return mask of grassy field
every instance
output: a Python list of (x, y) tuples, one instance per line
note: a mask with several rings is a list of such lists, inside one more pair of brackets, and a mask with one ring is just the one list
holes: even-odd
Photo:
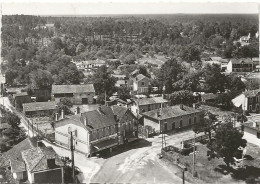
[[(206, 155), (207, 151), (208, 150), (206, 146), (199, 143), (198, 148), (196, 152), (196, 161), (195, 170), (197, 171), (199, 179), (207, 183), (212, 183), (216, 182), (221, 183), (260, 183), (260, 148), (252, 144), (248, 143), (247, 148), (247, 152), (246, 156), (247, 160), (244, 161), (245, 169), (241, 169), (227, 168), (227, 167), (222, 158), (218, 159), (213, 159), (209, 161)], [(181, 156), (180, 161), (185, 164), (191, 173), (192, 170), (193, 153), (187, 156)]]

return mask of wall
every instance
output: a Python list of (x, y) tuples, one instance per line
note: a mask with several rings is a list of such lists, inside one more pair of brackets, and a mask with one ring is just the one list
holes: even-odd
[(227, 65), (227, 67), (226, 71), (228, 72), (232, 72), (232, 62), (230, 60)]
[(63, 175), (62, 170), (62, 168), (55, 168), (57, 169), (48, 170), (41, 172), (36, 172), (32, 173), (34, 174), (34, 182), (37, 183), (62, 183), (63, 178), (62, 173)]
[[(77, 104), (78, 105), (82, 104), (82, 98), (88, 98), (88, 104), (92, 104), (93, 102), (93, 98), (95, 95), (95, 93), (77, 93), (72, 95), (74, 96), (72, 97), (65, 97), (71, 100), (73, 104)], [(61, 101), (59, 100), (63, 97), (56, 97), (55, 99), (55, 103), (56, 101), (57, 103)]]
[(77, 144), (75, 144), (75, 150), (81, 152), (85, 154), (88, 154), (89, 152), (89, 138), (88, 131), (82, 127), (78, 126), (74, 124), (66, 124), (66, 125), (58, 127), (55, 128), (55, 142), (57, 142), (57, 143), (68, 147), (69, 149), (70, 141), (70, 135), (68, 132), (68, 128), (71, 127), (71, 130), (77, 130), (77, 137), (74, 137), (74, 138), (77, 142)]
[(55, 109), (51, 109), (51, 110), (37, 111), (35, 111), (25, 112), (25, 115), (29, 115), (44, 116), (49, 116), (53, 114), (56, 110)]
[(23, 172), (15, 172), (17, 173), (13, 173), (13, 178), (18, 181), (22, 180), (24, 177), (23, 176)]
[(145, 117), (144, 118), (144, 126), (147, 126), (145, 125), (150, 126), (156, 130), (154, 131), (160, 131), (160, 126), (158, 122), (154, 122), (154, 121)]
[(236, 97), (233, 99), (232, 98), (232, 102), (236, 107), (240, 107), (238, 106), (242, 105), (242, 109), (245, 110), (247, 110), (247, 107), (244, 105), (247, 104), (245, 99), (245, 95), (244, 94), (240, 94), (240, 95)]
[(120, 135), (122, 135), (123, 139), (127, 139), (129, 135), (136, 135), (134, 136), (138, 137), (138, 131), (137, 126), (138, 128), (137, 122), (137, 118), (128, 110), (119, 123), (120, 127), (119, 128)]
[(244, 127), (244, 134), (243, 138), (247, 140), (247, 141), (260, 147), (260, 139), (257, 138), (257, 131), (253, 129), (246, 127)]

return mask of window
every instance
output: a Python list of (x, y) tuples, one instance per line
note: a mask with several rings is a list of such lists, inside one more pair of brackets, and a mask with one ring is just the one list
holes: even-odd
[(260, 132), (257, 132), (257, 138), (260, 139)]
[(143, 86), (146, 84), (143, 82), (140, 84)]
[(249, 105), (249, 111), (252, 111), (252, 105)]
[(194, 125), (196, 122), (196, 117), (194, 117)]
[(180, 120), (180, 129), (182, 126), (182, 120)]
[(189, 118), (189, 125), (191, 125), (191, 118)]

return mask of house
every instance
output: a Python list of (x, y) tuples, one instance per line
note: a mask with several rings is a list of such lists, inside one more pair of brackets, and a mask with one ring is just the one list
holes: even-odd
[(52, 85), (52, 94), (54, 97), (56, 102), (60, 102), (60, 99), (63, 98), (69, 98), (72, 102), (74, 104), (90, 104), (94, 103), (95, 90), (93, 84), (86, 84), (84, 85)]
[(118, 80), (126, 80), (126, 75), (118, 74), (112, 74), (111, 76), (117, 79)]
[(260, 110), (260, 89), (255, 89), (257, 90), (252, 90), (246, 91), (239, 95), (233, 99), (232, 98), (232, 103), (237, 107), (242, 107), (242, 109), (251, 112), (256, 112)]
[(168, 100), (163, 98), (164, 97), (154, 97), (150, 98), (134, 99), (130, 105), (131, 111), (136, 115), (138, 115), (144, 112), (151, 111), (157, 109), (159, 109), (163, 107), (167, 107), (169, 105), (169, 101)]
[(227, 65), (227, 72), (252, 72), (253, 68), (253, 61), (249, 58), (244, 58), (238, 59), (232, 58), (234, 59), (230, 59), (229, 63)]
[(245, 122), (243, 123), (244, 129), (244, 136), (243, 138), (247, 140), (249, 142), (256, 145), (260, 146), (260, 116), (258, 113), (257, 115), (249, 116), (247, 118), (247, 122)]
[(176, 129), (190, 126), (200, 121), (202, 117), (203, 113), (202, 114), (203, 111), (190, 107), (180, 104), (181, 105), (177, 105), (163, 108), (146, 112), (142, 113), (142, 114), (144, 118), (144, 126), (148, 126), (152, 128), (154, 132), (158, 132), (162, 131), (164, 132), (171, 131)]
[(240, 37), (240, 40), (239, 40), (242, 46), (244, 44), (249, 44), (251, 39), (250, 33), (249, 32), (248, 36), (244, 36)]
[(200, 95), (202, 103), (203, 102), (215, 102), (218, 96), (218, 94), (209, 93), (205, 93)]
[(14, 99), (14, 104), (16, 108), (22, 109), (23, 106), (21, 105), (25, 103), (29, 103), (31, 102), (31, 98), (28, 94), (27, 92), (23, 92), (21, 93), (15, 94), (13, 95)]
[(53, 101), (49, 101), (51, 102), (37, 102), (27, 103), (23, 104), (23, 111), (26, 116), (35, 116), (33, 115), (40, 116), (49, 116), (56, 112), (56, 103)]
[(100, 67), (107, 64), (106, 63), (104, 60), (97, 59), (95, 60), (91, 60), (85, 61), (75, 62), (77, 68), (81, 71), (91, 71), (95, 70)]
[(36, 147), (22, 151), (22, 158), (23, 158), (26, 170), (29, 183), (64, 183), (64, 171), (63, 164), (59, 157), (53, 149), (52, 147), (46, 147), (43, 145)]
[(138, 137), (138, 123), (137, 119), (133, 113), (127, 108), (122, 106), (113, 105), (111, 107), (115, 116), (117, 117), (118, 123), (118, 132), (119, 136), (118, 141), (119, 139), (119, 144), (123, 144), (125, 142), (131, 142), (132, 140), (136, 140)]
[(259, 57), (254, 57), (253, 59), (252, 57), (253, 64), (253, 68), (256, 69), (256, 67), (260, 65), (260, 62)]
[(126, 87), (127, 85), (127, 80), (117, 80), (115, 84), (116, 87)]
[(131, 90), (132, 93), (137, 94), (143, 94), (148, 93), (149, 89), (150, 81), (150, 79), (142, 74), (138, 74), (138, 75), (135, 76), (137, 77), (132, 77), (129, 79), (129, 83)]
[(222, 59), (220, 60), (221, 64), (220, 67), (221, 65), (221, 71), (226, 71), (229, 60), (227, 59)]
[[(75, 150), (89, 156), (102, 150), (115, 147), (120, 144), (122, 144), (122, 140), (127, 139), (130, 134), (134, 135), (135, 130), (134, 126), (136, 125), (134, 117), (127, 111), (121, 107), (120, 108), (104, 106), (99, 106), (96, 110), (90, 111), (64, 118), (55, 122), (55, 143), (59, 144), (69, 148), (70, 144), (70, 132), (73, 132), (73, 137), (77, 144), (75, 144)], [(128, 127), (130, 129), (124, 129)], [(133, 133), (131, 134), (131, 130)]]

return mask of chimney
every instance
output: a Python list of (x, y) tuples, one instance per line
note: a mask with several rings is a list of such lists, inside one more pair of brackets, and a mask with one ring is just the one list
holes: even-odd
[(76, 113), (79, 114), (80, 114), (80, 109), (79, 105), (76, 109)]
[(61, 119), (64, 119), (64, 110), (62, 108), (61, 113)]
[(55, 121), (58, 121), (58, 113), (55, 113)]
[(37, 141), (37, 147), (43, 147), (43, 145), (42, 141)]
[(183, 105), (184, 104), (180, 104), (180, 109), (183, 110), (184, 110)]

